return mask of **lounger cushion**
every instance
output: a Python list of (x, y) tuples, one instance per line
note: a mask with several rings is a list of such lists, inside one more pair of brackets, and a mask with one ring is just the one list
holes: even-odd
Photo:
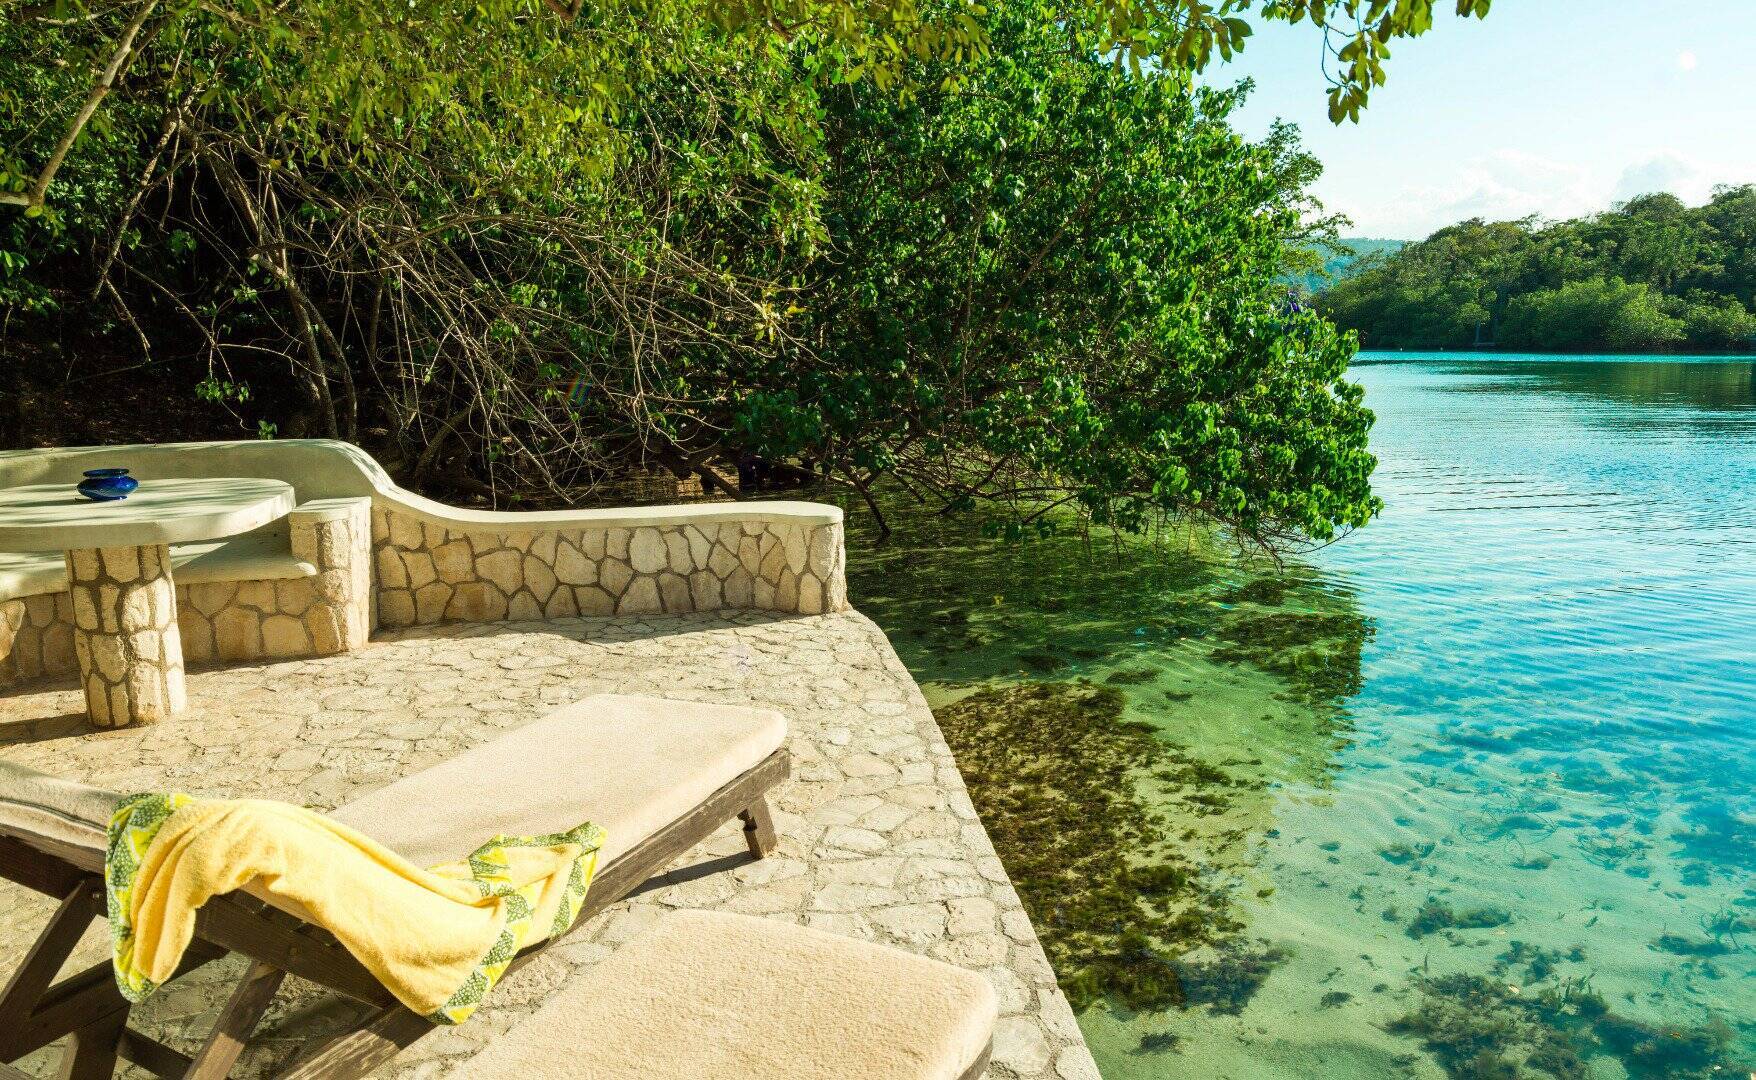
[(0, 759), (0, 825), (10, 825), (77, 846), (103, 848), (108, 820), (122, 796), (115, 792), (46, 774), (16, 763)]
[(975, 1064), (991, 1039), (997, 1011), (994, 990), (979, 975), (907, 952), (781, 922), (731, 914), (690, 911), (669, 915), (653, 931), (628, 943), (599, 965), (575, 977), (529, 1018), (451, 1074), (457, 1080), (667, 1080), (956, 1080)]
[(707, 797), (781, 748), (787, 735), (784, 716), (769, 710), (685, 702), (638, 696), (602, 695), (586, 698), (455, 758), (380, 788), (336, 810), (331, 817), (375, 838), (420, 866), (461, 859), (496, 834), (535, 835), (567, 829), (589, 819), (606, 829), (607, 841), (599, 856), (601, 868), (703, 802)]

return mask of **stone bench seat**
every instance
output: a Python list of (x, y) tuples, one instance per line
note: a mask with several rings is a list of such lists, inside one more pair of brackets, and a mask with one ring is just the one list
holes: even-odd
[[(170, 545), (173, 580), (180, 585), (253, 580), (280, 580), (316, 576), (319, 567), (291, 554), (288, 523), (280, 521), (237, 536), (217, 540)], [(66, 592), (68, 585), (64, 556), (58, 552), (0, 552), (0, 601), (38, 595)]]
[[(181, 661), (223, 661), (331, 655), (364, 645), (371, 630), (370, 528), (371, 500), (365, 497), (332, 497), (302, 500), (287, 516), (245, 533), (209, 541), (173, 543), (168, 547)], [(75, 613), (64, 555), (59, 552), (27, 553), (0, 552), (0, 688), (30, 678), (71, 674), (80, 671), (75, 644)]]

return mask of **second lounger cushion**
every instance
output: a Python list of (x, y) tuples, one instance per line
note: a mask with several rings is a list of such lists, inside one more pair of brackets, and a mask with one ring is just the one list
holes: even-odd
[(600, 869), (780, 749), (787, 734), (785, 717), (771, 710), (620, 695), (598, 695), (584, 699), (445, 762), (381, 787), (335, 810), (331, 817), (363, 832), (422, 867), (460, 859), (496, 834), (535, 835), (566, 829), (587, 818), (605, 829), (606, 841), (598, 856)]
[(992, 1035), (997, 1013), (995, 992), (978, 974), (907, 952), (773, 920), (689, 910), (666, 916), (653, 931), (628, 943), (599, 965), (577, 975), (530, 1017), (452, 1073), (453, 1080), (919, 1080), (958, 1080), (979, 1060)]

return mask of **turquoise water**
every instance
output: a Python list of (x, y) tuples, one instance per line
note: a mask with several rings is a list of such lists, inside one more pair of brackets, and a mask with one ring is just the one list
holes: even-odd
[[(1166, 745), (1235, 779), (1189, 829), (1188, 805), (1143, 787), (1210, 877), (1201, 903), (1237, 916), (1236, 943), (1258, 958), (1219, 995), (1191, 992), (1173, 1007), (1114, 991), (1082, 999), (1081, 1023), (1107, 1077), (1756, 1077), (1756, 364), (1722, 359), (1363, 355), (1353, 371), (1379, 419), (1373, 435), (1384, 516), (1355, 535), (1292, 563), (1283, 579), (1261, 565), (1217, 555), (1173, 528), (1150, 544), (1088, 547), (1070, 537), (1021, 552), (978, 540), (939, 520), (906, 521), (890, 550), (850, 552), (855, 602), (887, 628), (953, 735), (982, 692), (1025, 685), (1106, 687)], [(1161, 941), (1152, 961), (1195, 988), (1173, 942)]]

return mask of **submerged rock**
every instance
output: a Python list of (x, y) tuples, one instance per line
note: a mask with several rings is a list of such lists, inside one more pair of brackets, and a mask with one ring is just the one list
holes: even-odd
[(1406, 929), (1407, 936), (1418, 940), (1429, 934), (1449, 929), (1485, 929), (1501, 926), (1511, 921), (1512, 915), (1503, 909), (1487, 907), (1459, 911), (1433, 898), (1429, 898), (1421, 907)]
[(1104, 680), (1107, 684), (1120, 686), (1131, 685), (1138, 685), (1154, 681), (1160, 678), (1162, 672), (1152, 667), (1140, 667), (1119, 669), (1110, 673)]
[(1734, 947), (1719, 939), (1700, 939), (1672, 933), (1666, 933), (1657, 938), (1653, 944), (1659, 950), (1679, 956), (1712, 957), (1725, 955), (1733, 951)]

